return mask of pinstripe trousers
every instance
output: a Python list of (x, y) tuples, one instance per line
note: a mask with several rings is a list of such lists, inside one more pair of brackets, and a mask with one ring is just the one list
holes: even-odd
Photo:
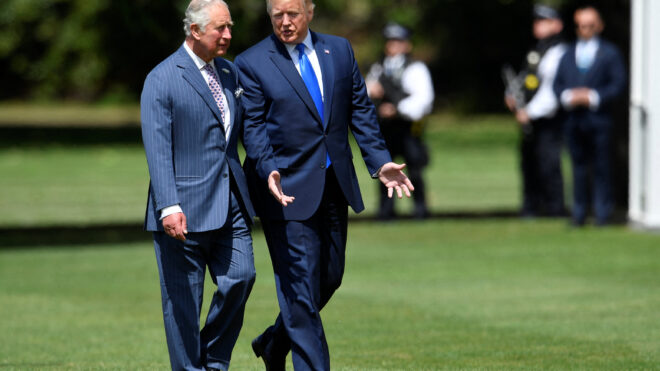
[[(198, 233), (188, 233), (185, 241), (176, 240), (161, 232), (154, 232), (154, 243), (159, 271), (165, 329), (172, 370), (204, 370), (207, 366), (223, 370), (228, 369), (232, 351), (242, 326), (245, 304), (253, 285), (255, 277), (252, 243), (248, 222), (237, 198), (232, 190), (231, 195), (231, 209), (226, 224), (218, 230)], [(200, 333), (199, 321), (201, 312), (206, 266), (217, 289), (212, 298), (205, 325)]]

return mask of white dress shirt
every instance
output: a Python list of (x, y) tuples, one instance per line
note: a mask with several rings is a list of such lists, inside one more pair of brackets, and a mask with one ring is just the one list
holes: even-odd
[[(305, 46), (305, 53), (313, 67), (316, 76), (321, 93), (322, 98), (324, 98), (324, 94), (322, 74), (320, 64), (315, 50), (313, 45), (311, 36), (311, 32), (308, 30), (307, 36), (302, 42)], [(300, 74), (299, 55), (298, 51), (296, 49), (297, 44), (285, 44), (287, 50), (299, 74)]]
[[(222, 84), (220, 80), (220, 73), (216, 70), (215, 63), (212, 62), (207, 64), (209, 64), (215, 72), (218, 79), (218, 83), (221, 88), (221, 94), (223, 97), (222, 101), (224, 114), (223, 118), (223, 124), (224, 126), (226, 139), (228, 140), (231, 129), (231, 115), (227, 99), (222, 88)], [(193, 60), (208, 85), (210, 77), (208, 72), (203, 69), (207, 63), (194, 53), (188, 46), (184, 41), (184, 47)]]
[[(220, 80), (220, 75), (216, 69), (215, 64), (211, 62), (212, 63), (208, 63), (213, 69), (219, 81), (217, 81), (221, 88), (221, 93), (223, 97), (222, 101), (224, 114), (222, 118), (226, 138), (228, 141), (231, 129), (231, 114), (226, 96), (222, 88), (222, 84)], [(185, 42), (183, 44), (184, 48), (193, 60), (207, 84), (208, 86), (210, 77), (207, 71), (203, 69), (207, 63), (194, 53)], [(166, 207), (161, 210), (160, 220), (172, 214), (182, 212), (181, 205), (177, 204)]]
[[(598, 51), (600, 44), (600, 38), (594, 37), (588, 40), (584, 40), (580, 39), (576, 44), (576, 48), (575, 52), (576, 56), (576, 65), (580, 68), (589, 69), (595, 60), (597, 51)], [(600, 97), (597, 91), (592, 88), (589, 93), (589, 108), (595, 112), (600, 107)], [(572, 89), (565, 89), (560, 96), (560, 100), (565, 109), (570, 110), (574, 108), (570, 103), (573, 97)]]

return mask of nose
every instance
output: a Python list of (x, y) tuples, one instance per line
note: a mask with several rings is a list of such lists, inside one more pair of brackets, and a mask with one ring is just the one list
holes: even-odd
[(283, 25), (289, 25), (291, 22), (291, 20), (289, 16), (290, 15), (284, 14), (282, 20)]
[(222, 38), (227, 39), (229, 39), (228, 40), (232, 38), (231, 30), (228, 26), (227, 28), (225, 28), (222, 34)]

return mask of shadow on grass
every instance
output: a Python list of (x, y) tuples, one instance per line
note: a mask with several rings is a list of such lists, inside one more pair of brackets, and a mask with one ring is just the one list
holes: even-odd
[[(99, 244), (116, 244), (151, 241), (151, 233), (144, 231), (141, 224), (131, 223), (124, 224), (111, 224), (84, 226), (68, 226), (18, 227), (0, 228), (0, 249), (54, 246), (69, 246)], [(497, 210), (481, 212), (451, 212), (435, 213), (426, 220), (445, 219), (487, 219), (510, 218), (518, 217), (517, 212), (506, 210)], [(395, 223), (401, 221), (413, 222), (417, 220), (409, 216), (403, 216), (387, 222), (383, 222), (372, 216), (351, 216), (348, 224), (361, 223)], [(261, 231), (261, 225), (257, 219), (254, 229)]]
[(139, 126), (130, 124), (120, 126), (106, 127), (51, 127), (39, 126), (37, 127), (5, 124), (7, 125), (0, 126), (0, 145), (9, 147), (14, 146), (35, 146), (40, 147), (46, 145), (97, 145), (120, 144), (141, 144), (141, 130)]

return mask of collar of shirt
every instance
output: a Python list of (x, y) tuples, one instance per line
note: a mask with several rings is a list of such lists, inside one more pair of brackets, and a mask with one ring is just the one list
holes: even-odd
[(595, 53), (595, 52), (598, 48), (600, 43), (600, 39), (597, 37), (593, 37), (593, 38), (586, 40), (582, 39), (578, 39), (576, 46), (579, 52)]
[[(202, 69), (207, 63), (192, 51), (185, 41), (183, 44), (184, 48), (193, 60), (195, 64), (201, 72)], [(209, 62), (209, 63), (217, 75), (218, 75), (215, 65), (215, 63)], [(201, 74), (205, 76), (205, 80), (206, 78), (205, 74)]]
[[(312, 42), (311, 32), (312, 31), (308, 30), (306, 38), (301, 42), (305, 45), (306, 49), (306, 54), (309, 54), (308, 50), (314, 51), (314, 46)], [(296, 49), (297, 44), (285, 44), (287, 50), (292, 58), (292, 60), (297, 60), (298, 58), (298, 53)]]
[[(324, 89), (323, 84), (322, 73), (317, 55), (313, 44), (310, 30), (309, 29), (307, 35), (303, 42), (301, 43), (305, 45), (305, 52), (314, 70), (318, 82), (322, 97), (324, 96)], [(299, 58), (299, 54), (296, 48), (297, 44), (285, 44), (285, 46), (299, 74), (300, 74)]]

